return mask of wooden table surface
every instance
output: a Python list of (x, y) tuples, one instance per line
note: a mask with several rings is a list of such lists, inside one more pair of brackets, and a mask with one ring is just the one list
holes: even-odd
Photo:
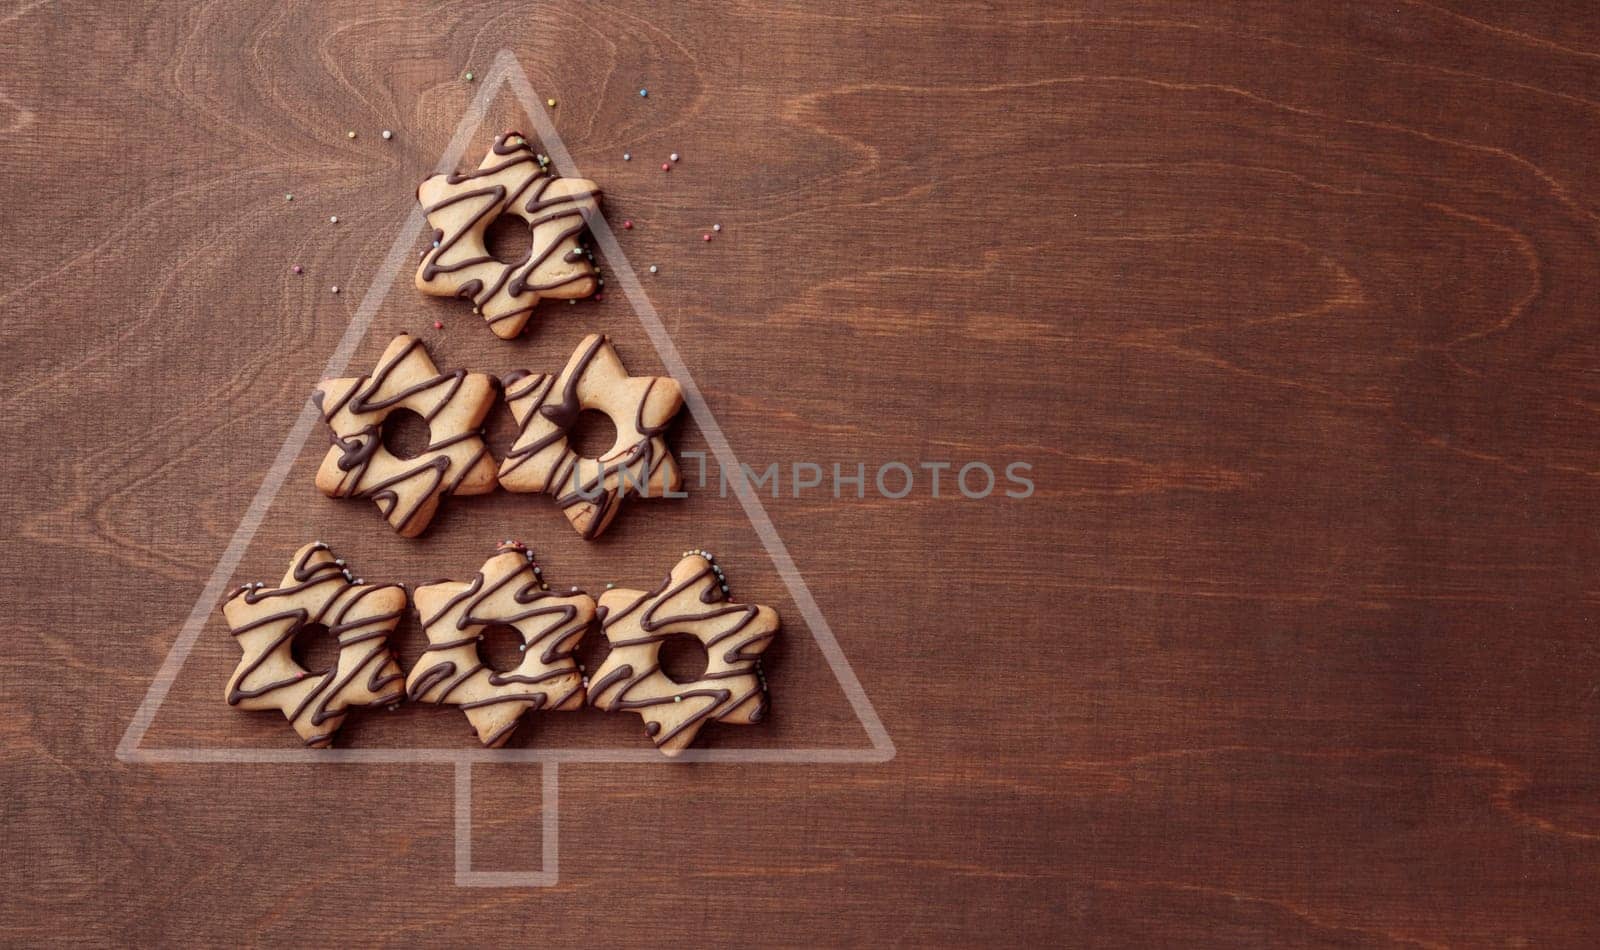
[[(9, 239), (0, 267), (6, 441), (0, 735), (0, 935), (6, 943), (575, 945), (1595, 945), (1600, 942), (1600, 584), (1600, 334), (1596, 334), (1600, 190), (1600, 21), (1590, 4), (1542, 2), (956, 3), (348, 3), (12, 3), (0, 15), (0, 184)], [(784, 474), (766, 509), (896, 747), (891, 762), (836, 764), (568, 764), (559, 768), (559, 882), (548, 888), (456, 887), (453, 769), (447, 764), (256, 764), (119, 761), (116, 748), (413, 208), (414, 187), (436, 164), (499, 50), (515, 53), (580, 169), (599, 183), (626, 254), (739, 458)], [(558, 584), (653, 584), (687, 546), (717, 550), (739, 598), (773, 604), (787, 621), (767, 664), (775, 715), (758, 728), (711, 727), (708, 749), (865, 748), (868, 738), (742, 507), (710, 486), (685, 501), (638, 502), (598, 544), (581, 542), (546, 498), (504, 494), (453, 501), (421, 540), (397, 538), (367, 502), (326, 500), (311, 485), (325, 441), (314, 433), (227, 581), (275, 580), (295, 546), (322, 537), (372, 580), (468, 577), (502, 537), (527, 539)], [(543, 305), (526, 337), (498, 342), (459, 302), (419, 297), (403, 271), (352, 354), (364, 372), (396, 331), (419, 332), (444, 368), (557, 369), (585, 332), (608, 331), (636, 373), (664, 367), (628, 300)], [(299, 742), (279, 715), (230, 710), (221, 693), (239, 653), (211, 602), (206, 621), (142, 743), (148, 748), (294, 750)], [(473, 869), (541, 868), (541, 766), (497, 762), (473, 770)], [(456, 709), (353, 714), (337, 744), (351, 749), (473, 748)], [(533, 716), (512, 743), (518, 749), (648, 748), (637, 718), (589, 713)], [(967, 499), (921, 464), (1031, 464), (1032, 497)], [(867, 498), (789, 487), (792, 462), (868, 466)], [(528, 121), (506, 89), (467, 152)], [(891, 461), (917, 469), (907, 498), (881, 497), (870, 474)], [(423, 639), (410, 619), (397, 639), (408, 667)], [(705, 452), (705, 432), (684, 423), (676, 447)]]

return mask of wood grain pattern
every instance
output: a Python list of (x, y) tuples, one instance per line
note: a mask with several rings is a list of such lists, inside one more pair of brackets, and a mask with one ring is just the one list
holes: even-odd
[[(0, 268), (6, 442), (0, 736), (0, 932), (7, 943), (483, 943), (1592, 946), (1600, 942), (1600, 585), (1600, 384), (1596, 281), (1600, 226), (1600, 23), (1587, 3), (1403, 0), (1393, 3), (664, 3), (177, 3), (134, 5), (43, 0), (0, 11), (0, 183), (9, 240)], [(1038, 493), (1026, 500), (776, 498), (768, 506), (900, 750), (885, 766), (564, 767), (560, 885), (540, 892), (453, 888), (449, 768), (123, 766), (114, 746), (474, 90), (458, 77), (506, 46), (517, 51), (585, 174), (599, 182), (634, 264), (662, 266), (647, 287), (736, 448), (749, 462), (1032, 461)], [(736, 504), (709, 493), (637, 506), (588, 547), (540, 497), (457, 499), (418, 543), (395, 539), (366, 503), (329, 501), (312, 490), (318, 435), (246, 555), (238, 581), (275, 577), (297, 544), (321, 536), (371, 578), (465, 576), (508, 534), (530, 540), (558, 583), (650, 582), (689, 546), (714, 547), (743, 599), (770, 601), (791, 621), (769, 657), (775, 718), (763, 728), (706, 730), (718, 747), (860, 743), (861, 733)], [(450, 301), (422, 298), (400, 282), (356, 354), (363, 368), (400, 329), (424, 333), (442, 367), (556, 369), (584, 333), (608, 331), (636, 373), (661, 369), (624, 301), (542, 306), (529, 337), (502, 344)], [(149, 735), (156, 745), (289, 747), (287, 725), (221, 705), (236, 648), (214, 620)], [(485, 769), (475, 805), (479, 868), (527, 868), (539, 855), (537, 769)], [(468, 744), (454, 709), (352, 716), (341, 745)], [(634, 716), (547, 715), (518, 730), (524, 746), (642, 743)], [(399, 638), (408, 665), (422, 642), (413, 619)], [(523, 124), (504, 96), (491, 127)]]

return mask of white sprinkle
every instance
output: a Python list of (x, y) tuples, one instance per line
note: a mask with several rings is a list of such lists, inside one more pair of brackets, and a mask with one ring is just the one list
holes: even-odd
[(393, 134), (392, 130), (384, 129), (381, 134), (383, 139), (388, 140), (393, 139)]
[(669, 157), (671, 162), (678, 162), (680, 157), (678, 153), (674, 152)]
[(339, 220), (336, 215), (329, 218), (330, 223), (337, 224)]
[(649, 268), (649, 273), (654, 274), (658, 273), (658, 267), (655, 265), (651, 265)]
[(713, 231), (720, 232), (722, 229), (720, 224), (713, 224)]
[(625, 152), (623, 154), (623, 161), (631, 161), (631, 153)]
[(331, 293), (336, 294), (340, 293), (340, 289), (337, 285), (331, 286)]

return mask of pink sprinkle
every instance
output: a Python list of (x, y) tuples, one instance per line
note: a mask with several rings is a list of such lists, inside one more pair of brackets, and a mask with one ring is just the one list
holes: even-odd
[(625, 230), (629, 230), (633, 229), (633, 222), (630, 220), (625, 220), (622, 226)]
[(295, 274), (300, 274), (303, 272), (303, 268), (299, 265), (294, 265), (292, 268), (292, 272)]
[(670, 171), (670, 163), (663, 162), (660, 169), (664, 172)]
[(712, 235), (708, 233), (703, 235), (703, 240), (706, 242), (710, 242), (712, 239)]
[(439, 321), (435, 321), (433, 325), (436, 330), (443, 328), (443, 324)]
[(602, 302), (605, 298), (604, 294), (597, 294), (592, 298), (597, 302)]

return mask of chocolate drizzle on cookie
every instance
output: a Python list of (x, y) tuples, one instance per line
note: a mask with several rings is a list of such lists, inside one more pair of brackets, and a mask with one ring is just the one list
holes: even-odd
[[(592, 181), (554, 177), (520, 134), (511, 131), (498, 136), (478, 170), (432, 177), (417, 189), (432, 230), (432, 246), (425, 254), (416, 277), (417, 288), (429, 294), (470, 298), (498, 337), (509, 338), (522, 331), (539, 299), (546, 297), (573, 299), (593, 295), (598, 285), (596, 269), (576, 242), (586, 226), (584, 214), (597, 213), (600, 191)], [(489, 253), (484, 239), (488, 226), (507, 213), (527, 222), (534, 239), (526, 258), (517, 262), (502, 262)]]
[[(311, 748), (329, 746), (349, 707), (396, 703), (404, 693), (390, 686), (404, 679), (386, 641), (403, 614), (406, 598), (400, 586), (354, 584), (341, 564), (320, 541), (301, 548), (279, 588), (248, 584), (232, 593), (223, 609), (233, 635), (246, 652), (229, 683), (226, 695), (227, 704), (254, 709), (280, 709)], [(339, 646), (338, 660), (329, 670), (314, 673), (303, 670), (289, 653), (293, 639), (309, 624), (325, 624)]]

